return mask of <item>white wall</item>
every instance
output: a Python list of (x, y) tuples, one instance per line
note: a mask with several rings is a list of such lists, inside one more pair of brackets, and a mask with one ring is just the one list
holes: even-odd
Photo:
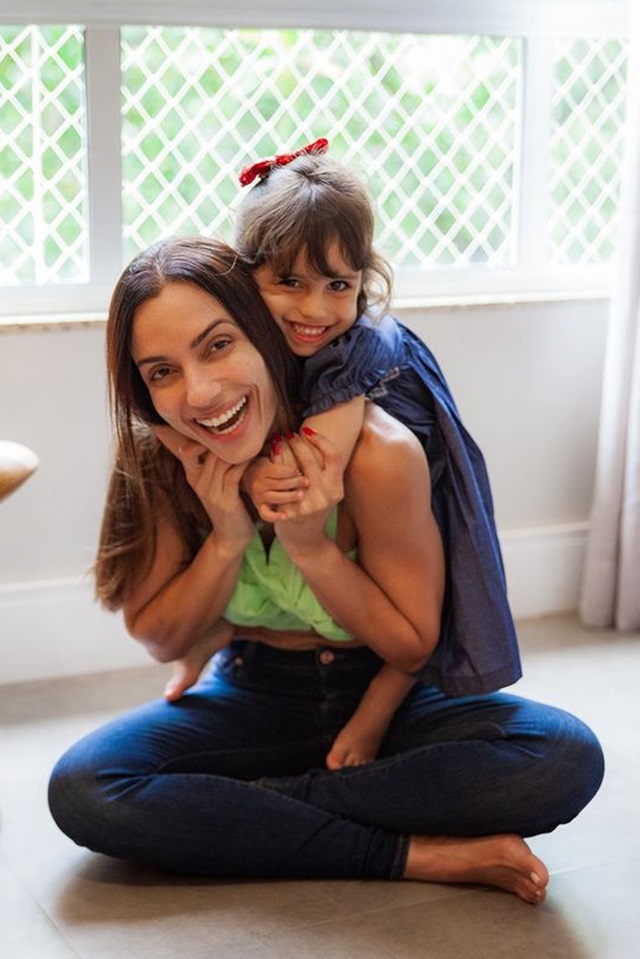
[(144, 650), (126, 635), (119, 617), (106, 614), (93, 602), (90, 569), (99, 527), (107, 473), (109, 436), (106, 402), (103, 328), (74, 327), (36, 332), (25, 329), (14, 334), (0, 329), (0, 437), (29, 445), (40, 457), (40, 469), (17, 491), (0, 504), (0, 683), (18, 681), (149, 662)]
[[(592, 488), (606, 325), (605, 301), (587, 301), (410, 310), (401, 317), (429, 343), (445, 371), (466, 423), (484, 451), (490, 471), (513, 608), (517, 617), (537, 615), (575, 607)], [(0, 437), (29, 445), (41, 458), (40, 470), (0, 508), (0, 683), (147, 662), (144, 652), (126, 636), (119, 617), (102, 612), (91, 600), (90, 566), (98, 532), (107, 471), (109, 436), (106, 409), (102, 328), (93, 325), (45, 330), (0, 330)]]

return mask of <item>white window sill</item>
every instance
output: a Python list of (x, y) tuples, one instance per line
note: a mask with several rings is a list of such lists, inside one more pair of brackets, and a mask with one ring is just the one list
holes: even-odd
[[(399, 314), (415, 311), (425, 312), (436, 309), (471, 309), (475, 307), (496, 306), (515, 306), (521, 304), (596, 301), (609, 299), (609, 294), (606, 290), (562, 291), (541, 291), (475, 294), (426, 298), (422, 297), (397, 297), (393, 299), (392, 312)], [(107, 316), (105, 312), (67, 313), (0, 316), (0, 333), (37, 332), (104, 328)]]
[(412, 310), (449, 309), (462, 309), (495, 305), (500, 306), (513, 306), (521, 304), (596, 301), (609, 299), (610, 293), (605, 289), (580, 291), (576, 290), (506, 292), (502, 293), (493, 292), (489, 293), (441, 296), (428, 298), (412, 297), (394, 297), (392, 312), (399, 312)]
[(0, 316), (0, 336), (4, 333), (31, 332), (44, 332), (52, 330), (91, 328), (99, 328), (104, 327), (106, 320), (106, 313), (69, 313), (29, 315)]

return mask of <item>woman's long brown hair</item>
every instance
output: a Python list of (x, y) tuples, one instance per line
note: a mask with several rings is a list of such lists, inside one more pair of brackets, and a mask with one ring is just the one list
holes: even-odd
[(162, 241), (136, 257), (122, 274), (112, 296), (107, 325), (107, 360), (111, 414), (115, 431), (114, 462), (107, 493), (95, 566), (96, 596), (108, 610), (121, 608), (128, 589), (147, 573), (155, 551), (155, 532), (159, 517), (165, 512), (184, 540), (186, 561), (194, 556), (211, 524), (203, 508), (188, 484), (181, 463), (161, 445), (154, 435), (151, 426), (162, 423), (131, 355), (132, 327), (138, 307), (158, 295), (168, 283), (189, 283), (207, 292), (222, 304), (263, 357), (277, 395), (278, 415), (273, 429), (284, 433), (295, 424), (294, 404), (297, 393), (297, 365), (281, 333), (268, 312), (253, 281), (250, 269), (226, 243), (203, 237), (183, 237)]

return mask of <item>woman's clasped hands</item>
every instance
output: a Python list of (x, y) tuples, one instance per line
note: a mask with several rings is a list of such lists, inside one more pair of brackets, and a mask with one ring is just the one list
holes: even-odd
[[(251, 495), (261, 518), (272, 521), (276, 535), (287, 552), (291, 554), (292, 550), (308, 550), (325, 539), (325, 524), (332, 511), (344, 497), (343, 468), (340, 457), (333, 443), (321, 434), (304, 426), (299, 433), (290, 433), (285, 436), (276, 435), (272, 438), (269, 460), (259, 460), (252, 478)], [(267, 488), (270, 479), (275, 473), (279, 478), (275, 488)]]
[(277, 536), (282, 537), (284, 522), (296, 527), (297, 532), (284, 535), (289, 542), (301, 542), (305, 537), (312, 538), (314, 530), (322, 530), (329, 514), (344, 497), (343, 471), (339, 455), (330, 440), (308, 427), (303, 427), (301, 433), (276, 434), (272, 437), (269, 457), (261, 457), (248, 464), (228, 464), (197, 441), (188, 439), (169, 426), (155, 426), (154, 435), (182, 464), (187, 480), (205, 509), (218, 536), (251, 541), (253, 526), (243, 503), (241, 492), (245, 490), (254, 504), (261, 520), (275, 524)]

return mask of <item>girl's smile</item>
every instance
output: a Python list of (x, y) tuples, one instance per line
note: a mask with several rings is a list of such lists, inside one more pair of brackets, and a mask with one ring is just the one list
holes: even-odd
[(254, 458), (261, 450), (273, 427), (277, 409), (276, 395), (261, 355), (221, 303), (203, 290), (186, 282), (176, 281), (167, 284), (158, 296), (144, 302), (137, 310), (133, 326), (132, 355), (158, 414), (178, 432), (201, 443), (226, 462), (238, 464)]
[(357, 304), (362, 282), (362, 271), (355, 271), (345, 260), (337, 243), (333, 243), (328, 251), (327, 260), (332, 271), (327, 275), (320, 275), (310, 267), (304, 249), (296, 258), (290, 276), (279, 276), (267, 262), (257, 268), (254, 274), (261, 294), (275, 321), (283, 332), (291, 350), (298, 356), (310, 356), (345, 332), (353, 325), (358, 316)]

